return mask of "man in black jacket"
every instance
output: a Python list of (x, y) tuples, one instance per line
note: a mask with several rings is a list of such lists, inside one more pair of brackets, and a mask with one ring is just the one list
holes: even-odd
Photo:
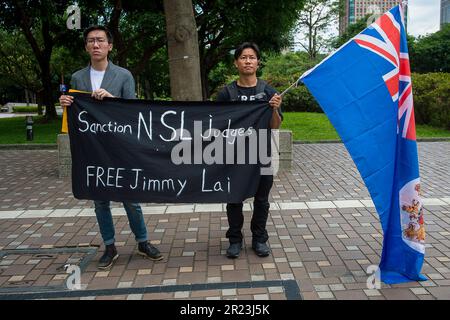
[[(242, 44), (235, 50), (234, 57), (234, 63), (239, 73), (239, 79), (226, 86), (218, 95), (217, 101), (251, 101), (258, 100), (269, 101), (269, 105), (273, 110), (270, 125), (271, 129), (278, 129), (282, 121), (282, 116), (280, 108), (282, 100), (281, 96), (277, 94), (276, 90), (270, 86), (264, 81), (257, 78), (256, 73), (259, 67), (260, 53), (258, 46), (253, 43), (246, 42)], [(266, 243), (268, 239), (268, 235), (266, 227), (270, 205), (268, 200), (270, 191), (273, 184), (273, 175), (261, 175), (259, 185), (256, 193), (254, 197), (254, 208), (251, 222), (252, 240), (252, 248), (258, 256), (263, 257), (270, 255), (270, 250)], [(243, 203), (227, 203), (227, 215), (229, 224), (229, 228), (226, 235), (230, 242), (230, 245), (227, 251), (227, 257), (232, 258), (237, 258), (242, 248), (243, 235), (241, 230), (244, 222), (243, 210)]]

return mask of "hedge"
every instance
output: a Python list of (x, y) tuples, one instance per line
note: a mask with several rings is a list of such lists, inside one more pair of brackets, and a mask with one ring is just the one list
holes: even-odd
[(38, 112), (38, 107), (36, 106), (17, 106), (13, 107), (13, 112), (18, 113), (27, 113)]
[[(412, 75), (413, 83), (413, 92), (416, 123), (429, 125), (443, 128), (450, 129), (450, 73), (435, 73), (419, 74), (415, 73)], [(264, 63), (263, 73), (262, 77), (280, 92), (284, 90), (304, 72), (321, 61), (323, 55), (312, 61), (302, 52), (295, 53), (279, 54), (269, 56)], [(320, 107), (304, 85), (302, 85), (297, 88), (292, 89), (284, 96), (282, 107), (284, 111), (309, 112), (323, 112)]]
[(413, 93), (415, 114), (416, 124), (427, 124), (432, 126), (445, 128), (450, 130), (450, 73), (435, 73), (419, 74), (416, 73), (412, 74), (413, 86)]
[[(324, 56), (321, 56), (316, 59), (312, 60), (309, 57), (305, 52), (298, 52), (294, 53), (291, 52), (283, 54), (275, 54), (268, 56), (264, 64), (262, 75), (262, 78), (266, 80), (275, 88), (280, 92), (289, 87), (298, 77), (321, 61)], [(306, 88), (302, 85), (292, 89), (283, 97), (283, 111), (312, 112), (322, 112), (321, 108)]]

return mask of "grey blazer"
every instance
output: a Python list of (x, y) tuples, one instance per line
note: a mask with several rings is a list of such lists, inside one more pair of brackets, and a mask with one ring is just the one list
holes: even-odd
[[(124, 68), (114, 65), (110, 60), (100, 87), (106, 90), (114, 96), (119, 98), (132, 99), (136, 99), (135, 88), (135, 83), (131, 72)], [(91, 92), (92, 90), (90, 75), (90, 65), (78, 71), (73, 74), (70, 83), (72, 89)]]

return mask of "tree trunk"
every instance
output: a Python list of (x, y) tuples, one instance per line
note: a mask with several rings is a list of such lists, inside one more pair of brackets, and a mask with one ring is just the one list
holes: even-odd
[[(46, 107), (46, 119), (56, 119), (56, 110), (53, 101), (53, 94), (50, 70), (50, 62), (54, 40), (50, 34), (50, 27), (49, 20), (47, 19), (42, 20), (41, 28), (44, 45), (43, 51), (41, 50), (38, 42), (32, 32), (32, 30), (30, 23), (30, 19), (26, 14), (23, 7), (22, 8), (23, 3), (15, 0), (16, 10), (15, 10), (20, 18), (20, 26), (35, 55), (40, 67), (40, 77), (42, 82), (43, 90), (42, 102)], [(44, 3), (41, 3), (41, 15), (44, 16), (46, 11), (44, 7)], [(46, 1), (45, 4), (49, 4)]]
[(313, 13), (312, 10), (309, 14), (309, 23), (308, 28), (309, 26), (309, 31), (308, 35), (309, 39), (308, 53), (310, 57), (311, 61), (314, 57), (313, 52), (313, 37), (314, 39), (313, 30)]
[(207, 100), (209, 97), (209, 85), (208, 72), (207, 68), (205, 64), (202, 64), (201, 69), (201, 77), (202, 93), (203, 99)]
[(173, 100), (185, 100), (189, 101), (198, 100), (202, 100), (202, 92), (200, 68), (197, 29), (193, 11), (192, 0), (164, 0), (164, 8), (166, 20), (166, 24), (168, 47), (171, 94)]
[(41, 79), (43, 86), (43, 103), (46, 109), (45, 116), (47, 120), (56, 119), (56, 110), (53, 101), (53, 94), (51, 78), (50, 71), (49, 59), (40, 65), (41, 69)]
[(154, 99), (149, 80), (147, 79), (145, 79), (144, 82), (144, 91), (145, 99), (149, 100), (153, 100)]
[(29, 92), (28, 89), (23, 90), (25, 91), (25, 95), (26, 105), (29, 106), (30, 102)]

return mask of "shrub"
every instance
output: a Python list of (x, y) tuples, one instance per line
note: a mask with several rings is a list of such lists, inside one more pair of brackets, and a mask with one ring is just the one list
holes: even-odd
[(287, 92), (283, 98), (282, 109), (284, 111), (307, 112), (317, 112), (322, 113), (322, 110), (315, 99), (304, 85), (294, 88)]
[[(319, 57), (312, 61), (305, 52), (297, 52), (295, 53), (290, 53), (274, 55), (269, 56), (264, 63), (262, 78), (266, 80), (276, 89), (281, 93), (281, 92), (287, 88), (305, 72), (320, 62), (323, 57)], [(320, 107), (304, 85), (291, 89), (283, 98), (283, 103), (282, 105), (283, 111), (322, 112)]]
[(413, 82), (413, 88), (414, 104), (416, 123), (421, 124), (427, 124), (432, 126), (450, 129), (450, 73), (436, 73), (418, 74), (414, 73), (412, 76)]
[(13, 107), (13, 112), (18, 113), (33, 113), (38, 112), (38, 107), (36, 106), (17, 106)]

